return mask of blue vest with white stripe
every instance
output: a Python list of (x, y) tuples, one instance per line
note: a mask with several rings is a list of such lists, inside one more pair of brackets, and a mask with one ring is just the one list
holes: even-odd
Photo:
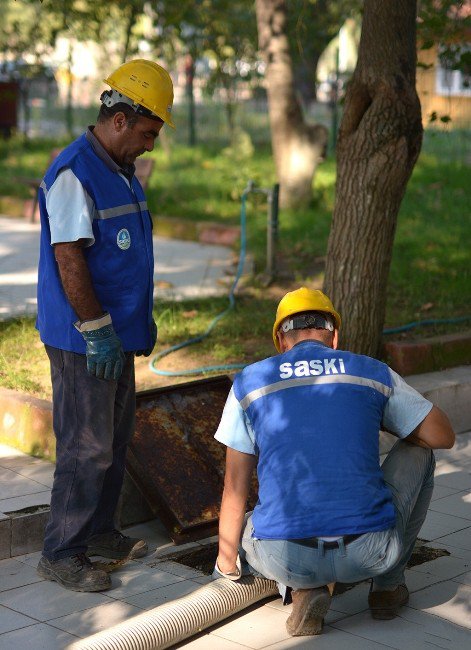
[(379, 462), (379, 431), (385, 406), (390, 394), (392, 384), (388, 367), (375, 359), (329, 348), (318, 342), (304, 340), (287, 352), (253, 364), (237, 375), (234, 382), (235, 395), (247, 415), (254, 430), (258, 462), (259, 498), (253, 514), (254, 536), (263, 539), (300, 539), (313, 536), (336, 536), (384, 530), (395, 526), (395, 513), (390, 492), (384, 482)]
[(41, 229), (40, 258), (38, 276), (38, 315), (36, 324), (43, 342), (48, 345), (77, 353), (85, 353), (85, 343), (82, 336), (72, 325), (79, 319), (68, 302), (62, 287), (51, 241), (50, 229), (45, 197), (61, 169), (68, 167), (80, 181), (93, 201), (96, 211), (92, 226), (95, 240), (94, 244), (83, 249), (94, 289), (101, 306), (110, 313), (114, 328), (121, 341), (125, 351), (134, 351), (151, 347), (150, 324), (152, 320), (153, 298), (153, 275), (154, 267), (152, 233), (152, 223), (143, 190), (138, 180), (133, 176), (131, 189), (120, 175), (109, 168), (94, 151), (86, 136), (82, 135), (62, 152), (48, 169), (41, 186), (39, 197)]

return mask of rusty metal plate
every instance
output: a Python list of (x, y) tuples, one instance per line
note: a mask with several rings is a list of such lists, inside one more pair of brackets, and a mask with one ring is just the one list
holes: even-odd
[(190, 537), (194, 539), (212, 534), (216, 531), (224, 476), (225, 447), (213, 439), (232, 383), (228, 376), (219, 376), (137, 393), (136, 431), (128, 450), (128, 469), (151, 505), (158, 511), (172, 538), (177, 542), (184, 541)]

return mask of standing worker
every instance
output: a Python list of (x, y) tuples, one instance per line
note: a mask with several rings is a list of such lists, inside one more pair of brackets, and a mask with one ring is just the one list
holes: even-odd
[[(446, 415), (408, 385), (386, 365), (374, 359), (337, 349), (340, 316), (324, 293), (302, 288), (285, 295), (279, 304), (273, 329), (273, 339), (278, 355), (248, 366), (236, 376), (215, 437), (227, 446), (225, 483), (220, 515), (219, 552), (213, 576), (237, 580), (241, 574), (241, 560), (255, 574), (277, 581), (285, 603), (293, 601), (293, 610), (287, 621), (287, 631), (294, 636), (319, 634), (332, 597), (327, 585), (337, 581), (349, 583), (372, 578), (368, 601), (373, 618), (391, 619), (408, 600), (404, 571), (425, 518), (432, 493), (435, 462), (432, 449), (453, 447), (454, 433)], [(257, 467), (259, 486), (257, 505), (244, 524), (245, 507), (253, 468)], [(379, 467), (379, 429), (390, 431), (400, 439)]]
[(126, 448), (134, 431), (135, 415), (134, 355), (150, 356), (156, 342), (157, 328), (153, 318), (153, 255), (152, 222), (143, 190), (135, 175), (134, 161), (142, 154), (152, 150), (164, 122), (172, 127), (173, 84), (167, 71), (154, 62), (138, 59), (123, 64), (104, 81), (112, 88), (103, 92), (97, 123), (61, 152), (46, 172), (40, 190), (41, 241), (38, 280), (38, 329), (50, 360), (53, 395), (53, 422), (56, 439), (56, 466), (51, 498), (51, 511), (38, 570), (40, 576), (76, 591), (99, 591), (111, 588), (109, 574), (93, 567), (86, 553), (110, 558), (141, 557), (147, 553), (147, 542), (125, 536), (116, 529), (114, 518), (124, 476)]

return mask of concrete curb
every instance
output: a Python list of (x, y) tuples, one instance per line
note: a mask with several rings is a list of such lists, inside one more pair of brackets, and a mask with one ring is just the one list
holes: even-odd
[(394, 341), (383, 343), (382, 350), (382, 356), (391, 368), (403, 376), (414, 375), (421, 373), (427, 373), (471, 363), (471, 331), (454, 334), (442, 335), (409, 342)]
[(41, 399), (9, 389), (0, 388), (0, 442), (18, 449), (28, 454), (45, 458), (51, 461), (55, 460), (55, 442), (52, 423), (52, 405), (50, 401)]
[(471, 430), (471, 365), (452, 368), (438, 372), (413, 375), (405, 378), (410, 385), (444, 411), (449, 416), (452, 426), (457, 434)]

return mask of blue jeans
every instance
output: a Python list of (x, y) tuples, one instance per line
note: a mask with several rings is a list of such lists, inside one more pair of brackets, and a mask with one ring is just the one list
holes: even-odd
[(435, 462), (432, 450), (412, 445), (400, 440), (393, 447), (382, 466), (384, 479), (391, 492), (396, 514), (396, 527), (383, 531), (366, 533), (346, 545), (339, 539), (339, 548), (326, 549), (320, 540), (317, 548), (308, 547), (289, 540), (268, 540), (254, 538), (251, 517), (248, 518), (241, 542), (241, 559), (247, 563), (251, 572), (279, 582), (281, 594), (287, 586), (296, 589), (315, 588), (334, 582), (353, 583), (370, 577), (378, 587), (394, 586), (405, 583), (404, 574), (406, 565), (412, 553), (417, 536), (426, 516), (432, 493)]
[(123, 482), (127, 446), (135, 427), (135, 398), (134, 353), (126, 353), (126, 363), (121, 377), (118, 381), (97, 379), (87, 373), (85, 356), (46, 346), (46, 350), (50, 360), (53, 395), (53, 423), (56, 440), (56, 466), (52, 491), (50, 517), (46, 527), (43, 554), (52, 561), (86, 551), (86, 540), (94, 534), (108, 532), (115, 528), (114, 516)]

